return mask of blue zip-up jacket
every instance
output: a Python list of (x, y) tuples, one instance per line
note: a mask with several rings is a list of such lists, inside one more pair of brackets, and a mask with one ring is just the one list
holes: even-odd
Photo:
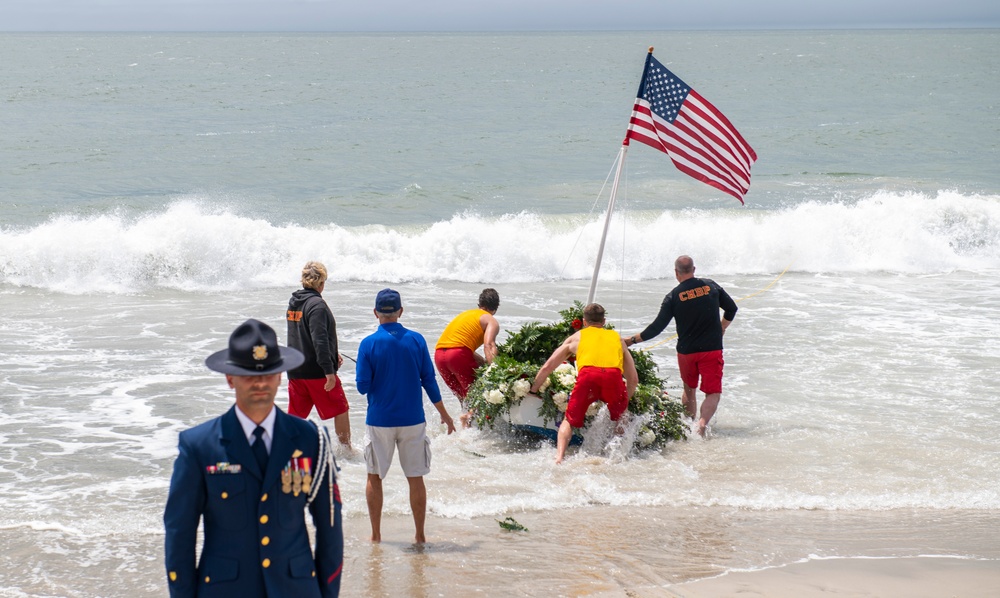
[(419, 333), (407, 329), (397, 322), (380, 325), (377, 331), (364, 339), (359, 346), (356, 367), (356, 384), (358, 392), (367, 396), (368, 403), (366, 425), (382, 427), (397, 427), (415, 425), (426, 422), (421, 398), (425, 390), (432, 403), (437, 403), (443, 399), (435, 376), (435, 371), (425, 339)]

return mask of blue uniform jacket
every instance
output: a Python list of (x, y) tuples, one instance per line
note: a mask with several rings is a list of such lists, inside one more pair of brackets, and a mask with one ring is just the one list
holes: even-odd
[[(318, 464), (318, 431), (315, 425), (277, 409), (267, 471), (262, 475), (233, 408), (225, 414), (181, 433), (165, 511), (165, 557), (170, 597), (268, 598), (333, 598), (339, 595), (343, 557), (343, 538), (339, 489), (335, 481), (331, 490), (327, 476), (312, 481), (322, 487), (309, 509), (316, 531), (315, 557), (311, 551), (305, 518), (307, 492), (296, 495), (282, 492), (281, 472), (294, 456), (310, 458), (314, 473)], [(196, 539), (200, 519), (204, 519), (204, 544), (196, 567)]]

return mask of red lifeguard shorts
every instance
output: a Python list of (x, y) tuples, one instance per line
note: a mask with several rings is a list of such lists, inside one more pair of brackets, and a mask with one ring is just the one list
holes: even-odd
[(338, 375), (336, 387), (330, 391), (324, 391), (327, 378), (313, 379), (289, 379), (288, 384), (289, 400), (288, 413), (301, 418), (307, 418), (314, 405), (321, 419), (325, 420), (333, 418), (348, 411), (349, 405), (341, 382)]
[(688, 354), (677, 354), (678, 364), (681, 378), (684, 384), (691, 388), (697, 388), (700, 376), (701, 382), (700, 390), (706, 394), (722, 393), (723, 355), (722, 350), (715, 351), (700, 352)]
[(627, 408), (628, 404), (628, 397), (626, 387), (622, 375), (622, 371), (616, 368), (605, 368), (590, 366), (585, 366), (579, 370), (575, 386), (569, 399), (565, 417), (572, 427), (580, 428), (584, 425), (586, 412), (590, 405), (599, 400), (604, 401), (608, 406), (611, 420), (617, 421)]
[(475, 371), (479, 366), (472, 351), (466, 347), (438, 348), (433, 357), (439, 373), (450, 390), (463, 401), (466, 397), (469, 387), (475, 382)]

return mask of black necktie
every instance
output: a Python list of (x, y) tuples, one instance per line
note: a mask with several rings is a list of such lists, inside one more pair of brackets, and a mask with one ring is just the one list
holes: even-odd
[(263, 436), (265, 429), (261, 426), (257, 426), (253, 433), (255, 439), (251, 447), (262, 474), (266, 471), (266, 469), (268, 458), (268, 452), (263, 440)]

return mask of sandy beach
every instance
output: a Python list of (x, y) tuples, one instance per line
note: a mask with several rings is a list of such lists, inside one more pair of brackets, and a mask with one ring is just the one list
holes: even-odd
[(898, 597), (921, 598), (955, 598), (1000, 596), (1000, 560), (976, 560), (941, 557), (918, 557), (914, 558), (881, 558), (877, 559), (855, 558), (816, 560), (752, 572), (736, 572), (713, 578), (695, 581), (670, 587), (668, 595), (684, 598), (700, 598), (730, 596), (771, 598), (848, 597), (890, 598)]
[[(960, 598), (998, 596), (1000, 585), (1000, 556), (993, 537), (997, 517), (969, 512), (941, 518), (940, 514), (913, 512), (850, 514), (810, 511), (760, 513), (716, 508), (618, 508), (596, 507), (562, 512), (513, 514), (515, 520), (528, 528), (526, 532), (503, 531), (493, 517), (464, 520), (429, 517), (427, 525), (429, 543), (421, 547), (413, 545), (411, 519), (397, 515), (384, 519), (382, 544), (367, 542), (368, 524), (363, 505), (350, 505), (345, 527), (346, 558), (343, 588), (344, 596), (486, 596), (713, 597), (720, 596), (779, 597), (834, 596)], [(977, 554), (974, 558), (948, 555)]]

